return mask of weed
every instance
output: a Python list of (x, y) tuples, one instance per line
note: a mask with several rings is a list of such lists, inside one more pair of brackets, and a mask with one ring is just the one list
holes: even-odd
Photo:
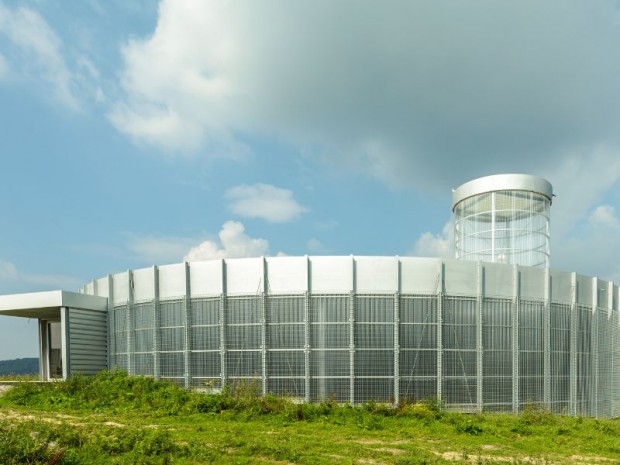
[(483, 433), (483, 429), (477, 422), (470, 419), (465, 420), (457, 423), (456, 426), (456, 430), (460, 433), (472, 435), (477, 436)]
[(556, 424), (556, 416), (548, 409), (544, 408), (541, 404), (529, 403), (525, 407), (519, 416), (519, 420), (523, 425), (551, 426)]

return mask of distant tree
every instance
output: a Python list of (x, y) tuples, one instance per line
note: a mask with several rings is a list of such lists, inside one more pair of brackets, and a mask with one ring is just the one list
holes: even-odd
[(20, 358), (18, 359), (0, 361), (0, 376), (13, 375), (26, 375), (39, 373), (39, 358)]

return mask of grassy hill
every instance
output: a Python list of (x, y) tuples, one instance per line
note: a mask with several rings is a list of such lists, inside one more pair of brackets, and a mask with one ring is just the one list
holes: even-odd
[(17, 375), (29, 375), (39, 373), (39, 358), (20, 358), (18, 359), (0, 361), (0, 376)]
[(360, 406), (341, 405), (328, 401), (318, 404), (297, 404), (282, 398), (258, 395), (258, 384), (241, 383), (236, 392), (226, 391), (220, 394), (191, 393), (173, 385), (146, 378), (131, 377), (119, 372), (107, 372), (91, 378), (77, 377), (67, 381), (43, 385), (21, 384), (0, 397), (0, 463), (99, 464), (200, 464), (204, 463), (267, 464), (543, 464), (620, 464), (620, 421), (558, 416), (532, 405), (519, 415), (489, 414), (462, 414), (445, 412), (435, 402), (405, 403), (396, 408), (371, 402)]

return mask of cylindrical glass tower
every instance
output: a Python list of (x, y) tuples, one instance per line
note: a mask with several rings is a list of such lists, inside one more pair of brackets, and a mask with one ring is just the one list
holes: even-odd
[(501, 174), (476, 179), (462, 185), (453, 191), (453, 203), (455, 246), (456, 258), (465, 260), (495, 262), (545, 268), (549, 267), (550, 244), (550, 209), (553, 193), (551, 184), (544, 179), (535, 176), (520, 174)]

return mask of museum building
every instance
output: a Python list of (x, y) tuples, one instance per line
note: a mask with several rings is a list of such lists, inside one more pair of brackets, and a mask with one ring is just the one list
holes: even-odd
[(209, 260), (157, 266), (111, 274), (84, 285), (77, 293), (60, 291), (0, 296), (0, 314), (39, 320), (40, 375), (44, 379), (94, 373), (114, 366), (133, 374), (169, 380), (189, 388), (216, 390), (243, 380), (253, 379), (264, 393), (283, 395), (308, 403), (332, 398), (340, 402), (390, 402), (435, 398), (448, 408), (463, 411), (520, 411), (527, 404), (538, 403), (558, 413), (602, 417), (620, 417), (620, 344), (619, 289), (611, 281), (550, 269), (550, 211), (553, 198), (552, 185), (545, 180), (531, 175), (508, 174), (483, 177), (464, 184), (453, 191), (453, 213), (456, 259), (385, 256), (296, 256)]

